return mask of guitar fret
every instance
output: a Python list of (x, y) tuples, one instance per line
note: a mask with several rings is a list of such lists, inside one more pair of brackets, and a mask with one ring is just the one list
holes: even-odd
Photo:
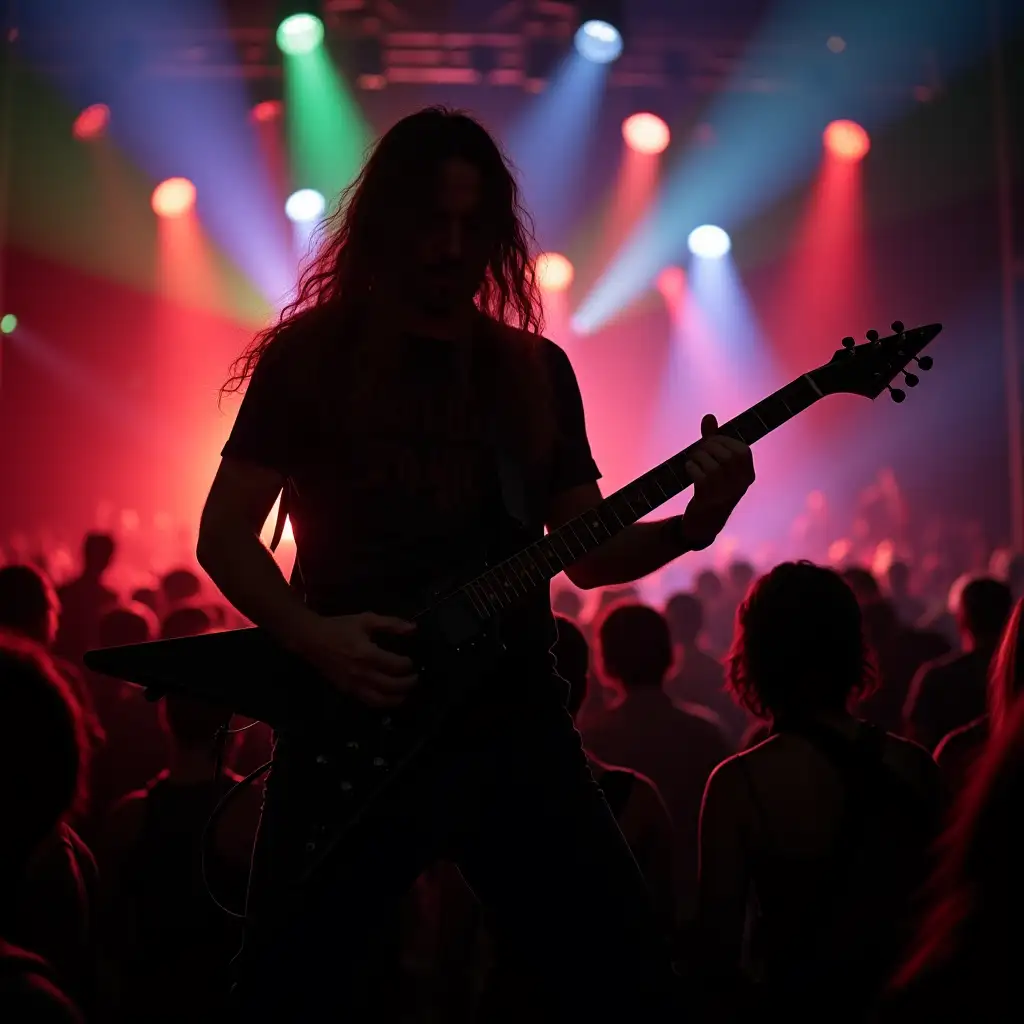
[(516, 567), (517, 576), (521, 581), (524, 574), (528, 584), (533, 584), (533, 579), (529, 571), (529, 567), (524, 558), (524, 552), (520, 551), (513, 558), (513, 563)]
[[(565, 564), (559, 556), (549, 535), (536, 545), (541, 551), (548, 565), (549, 571), (553, 575), (563, 570)], [(555, 566), (554, 571), (551, 571), (551, 565)]]
[(582, 517), (578, 517), (576, 521), (580, 522), (585, 527), (591, 538), (597, 544), (597, 538), (586, 519)]
[(496, 606), (500, 610), (502, 606), (500, 596), (494, 585), (491, 571), (480, 577), (481, 587), (489, 605), (492, 609)]
[(489, 610), (485, 601), (481, 600), (476, 585), (476, 581), (472, 581), (463, 588), (470, 598), (472, 604), (476, 614), (484, 618), (489, 618)]

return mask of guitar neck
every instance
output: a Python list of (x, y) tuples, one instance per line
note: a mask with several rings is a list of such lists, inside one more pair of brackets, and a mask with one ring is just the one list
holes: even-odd
[[(541, 539), (467, 583), (461, 589), (481, 617), (485, 618), (511, 607), (550, 582), (558, 573), (577, 562), (614, 536), (689, 487), (693, 482), (685, 467), (696, 442), (617, 491), (583, 514), (567, 522)], [(798, 378), (720, 427), (720, 433), (751, 445), (814, 404), (824, 394), (808, 373)]]

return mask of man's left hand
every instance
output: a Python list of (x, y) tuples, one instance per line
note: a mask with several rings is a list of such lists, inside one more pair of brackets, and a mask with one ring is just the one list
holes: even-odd
[(682, 517), (681, 530), (691, 548), (698, 550), (709, 546), (722, 530), (732, 512), (755, 478), (752, 454), (748, 446), (737, 440), (720, 434), (717, 419), (712, 415), (705, 415), (701, 423), (702, 440), (690, 451), (685, 467), (694, 483), (694, 493)]

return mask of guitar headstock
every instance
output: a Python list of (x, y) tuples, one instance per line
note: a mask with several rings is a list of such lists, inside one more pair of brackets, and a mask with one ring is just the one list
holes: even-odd
[(933, 324), (906, 330), (900, 321), (891, 324), (892, 334), (881, 339), (875, 331), (867, 331), (867, 342), (857, 345), (852, 337), (843, 339), (843, 347), (835, 353), (830, 362), (811, 372), (810, 376), (823, 394), (851, 393), (874, 399), (887, 389), (895, 402), (902, 402), (907, 395), (901, 386), (893, 387), (893, 381), (913, 388), (920, 382), (916, 370), (926, 371), (932, 367), (931, 356), (920, 356), (921, 351), (941, 332), (941, 324)]

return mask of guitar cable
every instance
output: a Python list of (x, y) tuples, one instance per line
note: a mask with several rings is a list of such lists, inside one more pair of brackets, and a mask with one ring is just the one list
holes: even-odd
[[(241, 912), (232, 909), (219, 899), (211, 882), (208, 871), (208, 862), (212, 855), (216, 824), (226, 808), (246, 786), (250, 785), (271, 768), (273, 761), (267, 761), (234, 784), (220, 797), (204, 827), (201, 839), (201, 873), (202, 881), (208, 895), (217, 908), (226, 915), (237, 920), (245, 920), (244, 906)], [(238, 729), (230, 729), (227, 723), (219, 728), (214, 741), (216, 746), (215, 783), (220, 780), (223, 769), (225, 742), (228, 736), (244, 732), (257, 723), (253, 722)]]

